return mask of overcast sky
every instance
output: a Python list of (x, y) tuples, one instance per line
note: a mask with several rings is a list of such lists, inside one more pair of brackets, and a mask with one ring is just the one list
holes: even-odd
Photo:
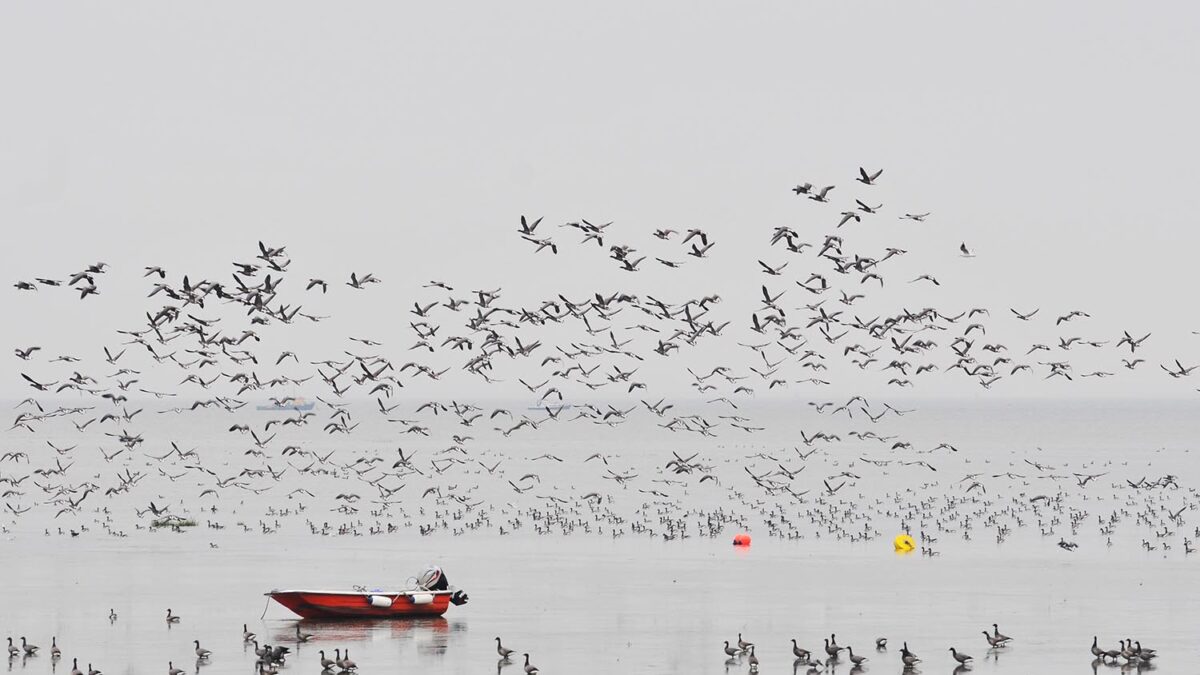
[[(1198, 141), (1200, 52), (1194, 47), (1200, 8), (1192, 3), (1069, 2), (473, 3), (288, 2), (110, 3), (7, 2), (0, 6), (0, 149), (0, 212), (6, 344), (99, 344), (89, 335), (136, 323), (147, 305), (138, 275), (143, 264), (227, 276), (229, 260), (252, 258), (256, 239), (287, 246), (300, 274), (342, 281), (353, 270), (378, 274), (397, 303), (428, 278), (445, 278), (468, 288), (503, 286), (524, 300), (568, 290), (656, 288), (680, 298), (739, 287), (752, 302), (763, 279), (754, 262), (777, 224), (804, 228), (817, 241), (836, 213), (790, 194), (794, 183), (837, 184), (842, 199), (867, 194), (885, 202), (892, 214), (866, 227), (882, 243), (924, 250), (911, 270), (953, 281), (911, 304), (955, 310), (976, 305), (1092, 312), (1096, 322), (1073, 333), (1111, 340), (1120, 329), (1154, 333), (1162, 356), (1200, 362), (1196, 289)], [(614, 221), (611, 232), (654, 253), (653, 227), (703, 227), (718, 241), (711, 266), (632, 277), (561, 230), (559, 258), (535, 257), (513, 230), (523, 212), (555, 224), (580, 218)], [(17, 293), (10, 284), (36, 276), (61, 277), (99, 259), (116, 266), (99, 299)], [(1179, 388), (1159, 371), (1126, 379), (1129, 393), (1159, 394)], [(362, 322), (397, 333), (408, 321), (357, 300)], [(859, 165), (885, 170), (875, 194), (852, 182)], [(893, 216), (906, 211), (933, 211), (926, 226), (901, 225)], [(955, 257), (960, 240), (979, 252), (969, 261)], [(11, 369), (0, 392), (23, 392)]]

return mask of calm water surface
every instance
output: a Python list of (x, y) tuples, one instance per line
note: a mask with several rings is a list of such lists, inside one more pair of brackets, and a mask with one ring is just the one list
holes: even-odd
[[(1157, 673), (1200, 673), (1200, 580), (1198, 555), (1140, 548), (1141, 530), (1121, 530), (1110, 547), (1094, 533), (1080, 532), (1080, 551), (1066, 553), (1030, 527), (999, 545), (986, 532), (969, 540), (942, 534), (939, 557), (894, 554), (889, 541), (899, 522), (874, 522), (886, 536), (856, 544), (813, 535), (790, 541), (769, 537), (760, 526), (749, 550), (734, 549), (726, 537), (667, 541), (646, 535), (535, 534), (530, 527), (502, 537), (491, 528), (455, 537), (444, 531), (422, 537), (413, 526), (379, 536), (313, 536), (298, 522), (266, 536), (256, 529), (269, 503), (251, 495), (217, 502), (224, 530), (197, 527), (181, 533), (129, 529), (128, 538), (107, 537), (96, 526), (78, 537), (58, 536), (54, 518), (19, 522), (0, 543), (3, 578), (0, 635), (26, 636), (44, 648), (42, 657), (7, 661), (9, 672), (68, 674), (73, 656), (108, 673), (166, 673), (168, 661), (194, 672), (193, 639), (214, 653), (198, 670), (208, 675), (251, 672), (255, 655), (240, 639), (243, 622), (270, 643), (287, 644), (296, 620), (284, 607), (266, 604), (263, 591), (286, 587), (396, 586), (433, 561), (471, 595), (471, 602), (432, 622), (302, 623), (314, 642), (294, 647), (285, 672), (320, 672), (317, 650), (349, 649), (361, 672), (483, 673), (498, 668), (493, 639), (498, 635), (547, 673), (742, 673), (747, 664), (727, 661), (720, 647), (740, 633), (757, 644), (762, 673), (795, 673), (789, 639), (816, 651), (829, 633), (871, 659), (865, 672), (901, 672), (898, 649), (903, 640), (924, 659), (920, 672), (955, 672), (949, 646), (975, 655), (977, 673), (1086, 673), (1094, 670), (1088, 648), (1095, 634), (1107, 649), (1129, 635), (1160, 651)], [(1194, 405), (1060, 404), (1056, 406), (930, 407), (889, 427), (918, 444), (950, 440), (963, 449), (935, 474), (894, 470), (865, 473), (845, 500), (878, 500), (896, 490), (943, 495), (968, 471), (1000, 472), (1028, 457), (1073, 468), (1093, 461), (1112, 474), (1093, 490), (1064, 496), (1101, 514), (1120, 507), (1138, 511), (1141, 494), (1118, 490), (1125, 476), (1176, 474), (1182, 487), (1160, 497), (1164, 504), (1195, 504), (1196, 456), (1189, 446), (1200, 431)], [(616, 491), (580, 453), (603, 450), (647, 471), (669, 459), (669, 450), (702, 450), (731, 481), (753, 451), (797, 446), (794, 438), (770, 425), (762, 435), (703, 442), (627, 431), (627, 440), (547, 434), (488, 446), (513, 462), (552, 450), (576, 463), (536, 465), (549, 487), (565, 494), (595, 488)], [(132, 523), (131, 508), (158, 493), (166, 502), (196, 489), (164, 483), (151, 492), (109, 504), (118, 526)], [(886, 448), (832, 448), (821, 469), (845, 467), (865, 450), (886, 457)], [(187, 443), (221, 448), (227, 437), (206, 438), (199, 424), (170, 430)], [(989, 651), (980, 631), (995, 622), (1016, 641), (1009, 649)], [(488, 509), (502, 510), (522, 497), (483, 485), (478, 493)], [(699, 504), (727, 496), (690, 489), (678, 499)], [(307, 519), (347, 522), (325, 504)], [(66, 657), (55, 667), (47, 652), (54, 635)], [(806, 429), (834, 424), (804, 411)], [(163, 620), (168, 606), (184, 619), (172, 627)], [(101, 461), (85, 469), (98, 474), (117, 470)], [(875, 652), (874, 639), (889, 637), (889, 651)], [(520, 675), (519, 658), (499, 672)], [(646, 501), (616, 495), (634, 510)], [(356, 449), (374, 452), (366, 433)], [(1199, 519), (1185, 515), (1187, 535)], [(1028, 494), (1055, 489), (1035, 484)]]

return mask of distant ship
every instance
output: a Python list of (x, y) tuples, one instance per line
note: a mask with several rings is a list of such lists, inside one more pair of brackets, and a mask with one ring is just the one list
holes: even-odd
[(284, 411), (311, 411), (315, 406), (315, 402), (311, 401), (307, 401), (304, 397), (289, 397), (281, 399), (272, 399), (272, 403), (268, 405), (258, 405), (256, 409), (259, 411), (273, 411), (277, 412)]
[(577, 407), (573, 404), (568, 403), (564, 404), (560, 403), (556, 404), (547, 402), (539, 405), (532, 405), (527, 407), (527, 410), (533, 411), (535, 410), (540, 411), (549, 408), (552, 410), (571, 410)]

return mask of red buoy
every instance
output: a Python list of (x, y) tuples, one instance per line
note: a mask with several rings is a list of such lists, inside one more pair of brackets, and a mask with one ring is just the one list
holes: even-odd
[(735, 535), (733, 542), (733, 546), (744, 546), (748, 547), (751, 543), (751, 536), (745, 533), (740, 533)]

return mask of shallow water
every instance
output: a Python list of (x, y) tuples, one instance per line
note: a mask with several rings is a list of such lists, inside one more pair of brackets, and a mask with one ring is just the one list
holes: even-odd
[[(1186, 511), (1166, 550), (1139, 547), (1153, 526), (1124, 520), (1107, 545), (1094, 526), (1097, 514), (1195, 505), (1196, 456), (1188, 445), (1200, 430), (1192, 404), (1119, 404), (1110, 402), (1047, 406), (1034, 403), (982, 406), (931, 404), (879, 427), (913, 442), (915, 452), (947, 439), (961, 452), (928, 456), (940, 470), (851, 464), (859, 456), (888, 457), (887, 445), (852, 440), (815, 454), (796, 486), (816, 490), (801, 502), (780, 501), (804, 538), (772, 538), (747, 504), (772, 499), (754, 493), (741, 465), (761, 472), (771, 463), (747, 455), (791, 452), (795, 429), (863, 428), (801, 410), (794, 425), (781, 418), (760, 435), (699, 440), (660, 433), (641, 435), (635, 425), (603, 436), (580, 435), (578, 426), (492, 442), (478, 455), (504, 459), (509, 479), (529, 469), (543, 475), (540, 488), (520, 496), (478, 468), (412, 482), (402, 500), (405, 517), (338, 513), (329, 498), (345, 481), (294, 476), (318, 495), (304, 515), (271, 516), (294, 503), (278, 491), (221, 493), (216, 513), (199, 511), (197, 480), (158, 477), (141, 455), (160, 453), (164, 437), (203, 447), (205, 463), (224, 475), (245, 464), (241, 440), (204, 434), (214, 423), (189, 416), (146, 431), (157, 441), (128, 464), (151, 474), (135, 494), (96, 499), (78, 523), (89, 526), (78, 538), (57, 534), (78, 522), (39, 508), (14, 523), (0, 546), (4, 583), (0, 635), (26, 636), (44, 648), (42, 656), (8, 661), (10, 673), (70, 672), (72, 657), (110, 673), (165, 673), (168, 661), (194, 672), (193, 639), (214, 653), (201, 673), (250, 673), (255, 655), (240, 639), (243, 622), (271, 643), (287, 644), (296, 619), (261, 594), (274, 587), (394, 586), (435, 561), (472, 600), (436, 621), (303, 622), (315, 641), (294, 647), (286, 672), (319, 672), (317, 650), (349, 649), (361, 672), (480, 673), (497, 667), (493, 637), (522, 652), (546, 673), (746, 673), (745, 661), (726, 662), (721, 643), (741, 634), (758, 645), (762, 673), (794, 673), (789, 639), (816, 651), (830, 633), (870, 659), (866, 672), (901, 672), (898, 647), (904, 641), (923, 658), (922, 672), (953, 672), (949, 646), (974, 655), (978, 673), (1058, 673), (1091, 671), (1091, 636), (1108, 649), (1129, 635), (1162, 653), (1156, 673), (1191, 673), (1200, 655), (1193, 628), (1200, 623), (1198, 555), (1184, 555), (1180, 541), (1195, 527)], [(1023, 461), (1031, 458), (1067, 473), (1086, 465), (1111, 474), (1082, 490), (1065, 481), (987, 479), (989, 501), (1025, 504), (1030, 494), (1061, 492), (1063, 501), (1090, 515), (1075, 537), (1060, 523), (1053, 535), (1039, 535), (1032, 515), (1001, 545), (982, 524), (967, 541), (951, 523), (924, 522), (940, 556), (896, 555), (889, 542), (900, 521), (876, 515), (870, 524), (882, 535), (851, 544), (804, 520), (810, 509), (862, 507), (909, 489), (914, 497), (958, 495), (966, 471), (1038, 473)], [(612, 512), (679, 515), (681, 509), (722, 507), (746, 515), (754, 546), (736, 550), (725, 535), (670, 541), (646, 533), (536, 534), (531, 526), (500, 537), (495, 524), (525, 517), (545, 493), (571, 497), (601, 489)], [(445, 527), (423, 537), (415, 526), (455, 509), (417, 498), (425, 484), (472, 486), (490, 525), (454, 537)], [(664, 487), (678, 507), (636, 492), (673, 451), (702, 452), (725, 484)], [(133, 512), (151, 499), (180, 504), (202, 524), (182, 532), (136, 530)], [(338, 443), (341, 462), (360, 455), (394, 456), (394, 441), (364, 425), (364, 433)], [(624, 490), (601, 478), (604, 466), (581, 459), (607, 447), (612, 465), (641, 470), (642, 479)], [(819, 496), (822, 475), (851, 466), (863, 477), (832, 499)], [(1124, 478), (1178, 474), (1180, 488), (1150, 492), (1121, 488)], [(103, 480), (123, 466), (81, 453), (78, 473)], [(980, 631), (995, 622), (1016, 641), (1010, 648), (989, 651)], [(304, 521), (357, 524), (355, 534), (310, 535)], [(373, 522), (395, 520), (399, 531), (374, 536), (362, 534)], [(46, 652), (55, 635), (65, 657), (55, 668)], [(433, 455), (437, 443), (405, 440), (407, 449)], [(104, 517), (129, 537), (110, 537), (94, 522)], [(1081, 549), (1070, 553), (1053, 545), (1062, 536), (1078, 540)], [(168, 606), (184, 618), (177, 626), (163, 621)], [(259, 522), (282, 521), (277, 533), (263, 534)], [(498, 670), (513, 675), (523, 672), (518, 659)], [(889, 650), (876, 653), (873, 642), (888, 636)], [(568, 461), (532, 461), (547, 451)], [(955, 502), (965, 512), (985, 504)], [(206, 520), (220, 521), (226, 529), (204, 527)]]
[[(37, 636), (44, 648), (55, 634), (68, 659), (57, 667), (68, 673), (74, 656), (110, 672), (164, 672), (168, 659), (192, 671), (192, 639), (215, 653), (203, 673), (248, 672), (255, 657), (241, 643), (241, 623), (276, 644), (286, 644), (294, 628), (290, 612), (276, 605), (266, 606), (261, 593), (273, 587), (389, 584), (435, 555), (454, 583), (471, 593), (471, 602), (434, 621), (302, 622), (315, 641), (299, 646), (287, 669), (317, 672), (317, 649), (349, 648), (362, 671), (477, 673), (496, 664), (492, 638), (501, 634), (509, 647), (530, 651), (544, 672), (720, 673), (746, 670), (742, 665), (726, 666), (720, 643), (741, 633), (759, 645), (760, 672), (791, 672), (790, 638), (814, 650), (830, 632), (872, 659), (872, 671), (900, 671), (897, 647), (902, 640), (925, 659), (925, 671), (952, 669), (949, 645), (979, 657), (976, 672), (1085, 672), (1092, 633), (1115, 645), (1118, 636), (1147, 637), (1165, 655), (1158, 672), (1182, 672), (1198, 656), (1194, 636), (1199, 588), (1192, 561), (1138, 561), (1079, 555), (1048, 562), (1044, 557), (979, 550), (978, 555), (934, 558), (897, 555), (877, 547), (763, 541), (742, 552), (717, 541), (662, 542), (631, 539), (413, 536), (331, 541), (279, 534), (268, 543), (238, 534), (216, 536), (217, 550), (193, 537), (164, 535), (154, 546), (53, 538), (4, 549), (5, 608), (1, 621), (6, 634)], [(1011, 648), (988, 652), (979, 631), (994, 621), (1017, 640)], [(48, 672), (49, 657), (9, 663), (12, 672)], [(871, 645), (876, 637), (888, 636), (894, 649), (877, 655)], [(168, 606), (184, 619), (169, 627), (163, 616)], [(111, 626), (106, 616), (111, 606), (120, 616)]]

